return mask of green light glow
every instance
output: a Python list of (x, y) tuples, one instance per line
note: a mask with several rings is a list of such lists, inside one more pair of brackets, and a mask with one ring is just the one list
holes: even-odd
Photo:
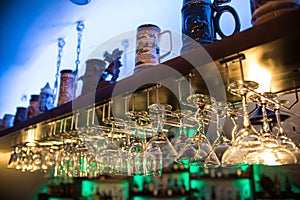
[(206, 184), (206, 182), (205, 181), (197, 180), (191, 180), (191, 188), (194, 189), (198, 189), (203, 188)]
[[(97, 189), (100, 189), (99, 193), (105, 191), (106, 193), (108, 188), (109, 189), (114, 190), (114, 193), (119, 195), (123, 193), (125, 198), (128, 199), (129, 197), (129, 184), (126, 180), (122, 181), (121, 180), (116, 182), (114, 181), (110, 182), (109, 180), (107, 181), (88, 180), (84, 180), (83, 182), (82, 180), (82, 194), (80, 194), (84, 197), (89, 197), (95, 195), (97, 191)], [(120, 193), (121, 189), (123, 191)]]
[(96, 186), (96, 182), (91, 181), (87, 180), (83, 180), (85, 181), (82, 181), (82, 196), (85, 197), (89, 196), (93, 193), (95, 193), (94, 189)]

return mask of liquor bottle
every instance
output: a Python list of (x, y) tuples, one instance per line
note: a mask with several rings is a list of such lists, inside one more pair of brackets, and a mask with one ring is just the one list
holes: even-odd
[(174, 162), (173, 167), (174, 170), (177, 171), (179, 167), (178, 164), (179, 163)]
[(289, 181), (288, 177), (286, 177), (285, 182), (285, 190), (287, 195), (290, 194), (291, 194), (291, 185)]
[(174, 193), (173, 191), (174, 195), (178, 195), (179, 193), (179, 186), (178, 181), (176, 178), (174, 181)]
[(135, 182), (133, 186), (133, 191), (134, 193), (138, 193), (139, 191), (138, 186)]
[(230, 190), (228, 190), (228, 195), (227, 200), (233, 200), (232, 195), (232, 191)]
[(203, 187), (199, 188), (199, 189), (201, 200), (205, 200), (205, 193)]
[(209, 177), (210, 171), (209, 173), (209, 168), (206, 168), (205, 166), (204, 171), (204, 177)]
[(171, 182), (171, 180), (172, 179), (168, 178), (168, 183), (166, 191), (166, 195), (168, 196), (172, 196), (173, 194)]
[(278, 174), (274, 174), (274, 184), (275, 192), (275, 196), (280, 196), (281, 194), (281, 188), (279, 179), (277, 175)]
[(166, 193), (164, 181), (162, 177), (160, 177), (158, 181), (158, 195), (161, 196), (165, 195)]
[(156, 177), (154, 184), (153, 192), (153, 196), (158, 196), (159, 191), (158, 190), (158, 180)]
[(217, 199), (216, 196), (215, 188), (213, 185), (211, 188), (211, 200), (216, 200)]
[(211, 178), (215, 178), (216, 176), (215, 169), (213, 168), (211, 169), (210, 170), (210, 176)]
[(242, 177), (242, 171), (240, 167), (238, 167), (237, 169), (237, 173), (236, 171), (238, 177)]
[(182, 163), (180, 163), (180, 168), (181, 170), (185, 170), (185, 165)]
[(181, 179), (182, 184), (181, 185), (180, 193), (183, 195), (186, 193), (186, 188), (184, 182), (184, 181), (185, 180)]
[(147, 181), (148, 180), (143, 180), (143, 192), (144, 194), (148, 194), (149, 192), (149, 185)]
[(244, 199), (246, 200), (250, 200), (250, 198), (249, 191), (247, 190), (245, 190)]
[(154, 183), (152, 179), (151, 180), (149, 184), (149, 189), (148, 189), (150, 194), (153, 194), (154, 188)]
[(95, 200), (100, 200), (101, 196), (100, 198), (100, 194), (99, 190), (97, 190), (95, 198)]
[(235, 200), (241, 200), (241, 197), (239, 189), (236, 193), (236, 197)]

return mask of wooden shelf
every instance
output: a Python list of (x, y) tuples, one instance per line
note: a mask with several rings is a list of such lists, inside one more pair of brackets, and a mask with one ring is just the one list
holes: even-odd
[[(271, 91), (281, 94), (288, 93), (295, 89), (300, 88), (300, 58), (299, 54), (300, 46), (300, 28), (299, 24), (300, 18), (300, 10), (298, 10), (248, 29), (242, 32), (220, 40), (201, 48), (193, 50), (187, 53), (158, 65), (139, 72), (114, 84), (108, 85), (100, 89), (95, 92), (91, 92), (83, 96), (80, 96), (71, 102), (64, 104), (38, 116), (28, 120), (15, 126), (0, 132), (0, 141), (1, 149), (10, 149), (11, 140), (24, 128), (71, 114), (75, 110), (106, 101), (113, 96), (114, 97), (146, 88), (155, 83), (172, 83), (174, 86), (175, 80), (190, 73), (196, 74), (192, 82), (192, 86), (195, 92), (207, 93), (210, 92), (217, 93), (224, 92), (228, 101), (239, 101), (239, 98), (231, 95), (225, 92), (224, 85), (226, 85), (226, 75), (224, 67), (219, 61), (226, 57), (238, 54), (244, 54), (246, 58), (243, 63), (246, 78), (248, 76), (247, 71), (253, 67), (253, 60), (272, 74), (271, 87)], [(162, 103), (168, 103), (172, 105), (175, 110), (179, 108), (178, 102), (173, 93), (167, 88), (161, 88), (159, 100)], [(239, 80), (240, 76), (239, 67), (235, 64), (231, 64), (229, 68), (230, 81)], [(209, 70), (205, 64), (214, 63), (220, 76), (222, 79), (222, 83), (215, 83), (216, 78)], [(136, 110), (145, 110), (146, 106), (146, 95), (137, 95), (136, 101), (142, 102), (136, 105)], [(212, 83), (213, 91), (209, 91), (206, 84), (207, 82)], [(123, 98), (117, 98), (115, 103), (121, 102)], [(116, 108), (115, 112), (120, 113), (124, 111)], [(155, 94), (151, 94), (149, 99), (154, 99)], [(203, 72), (204, 77), (198, 72)]]

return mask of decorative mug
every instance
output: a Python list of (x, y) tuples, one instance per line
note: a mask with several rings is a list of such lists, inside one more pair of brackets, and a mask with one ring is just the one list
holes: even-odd
[(250, 0), (251, 11), (252, 17), (251, 21), (253, 25), (256, 25), (282, 15), (288, 12), (295, 10), (299, 8), (298, 1), (296, 0)]
[(27, 108), (23, 107), (17, 107), (17, 108), (13, 124), (16, 125), (20, 123), (21, 122), (23, 122), (27, 120)]
[(51, 110), (53, 107), (54, 109), (54, 101), (55, 97), (54, 96), (54, 92), (51, 88), (48, 82), (47, 82), (45, 86), (41, 90), (39, 97), (39, 109), (41, 112), (45, 112)]
[(215, 0), (212, 4), (210, 0), (183, 0), (183, 5), (181, 10), (182, 18), (182, 38), (183, 46), (181, 52), (182, 54), (189, 50), (195, 48), (199, 47), (199, 44), (204, 45), (211, 43), (216, 40), (216, 33), (218, 33), (222, 39), (227, 36), (222, 32), (220, 26), (220, 19), (223, 13), (228, 12), (233, 16), (235, 23), (235, 28), (232, 34), (236, 33), (240, 31), (240, 22), (239, 17), (236, 11), (231, 7), (227, 5), (222, 7), (221, 4), (229, 2), (231, 0)]
[[(171, 53), (172, 49), (172, 38), (171, 31), (167, 30), (161, 32), (161, 30), (157, 25), (149, 24), (145, 24), (143, 25), (142, 25), (137, 28), (136, 41), (136, 46), (135, 67), (134, 72), (140, 71), (140, 70), (148, 67), (151, 66), (159, 64), (161, 59), (167, 56)], [(160, 39), (163, 34), (169, 34), (170, 44), (170, 49), (165, 54), (161, 55), (160, 54), (160, 50), (159, 43)]]
[(2, 121), (2, 125), (1, 130), (3, 130), (9, 128), (13, 126), (14, 119), (14, 115), (10, 114), (5, 114)]
[(106, 65), (106, 62), (102, 60), (98, 59), (90, 59), (86, 61), (86, 65), (85, 74), (82, 76), (78, 78), (78, 80), (82, 80), (83, 83), (82, 90), (81, 94), (83, 95), (91, 91), (95, 91), (97, 87), (97, 85), (101, 77), (101, 75), (105, 69)]
[(39, 95), (34, 94), (30, 96), (32, 97), (31, 98), (29, 102), (29, 106), (27, 112), (27, 118), (29, 119), (34, 117), (40, 114), (39, 105)]
[(73, 70), (66, 69), (60, 71), (61, 75), (60, 82), (59, 96), (58, 101), (58, 106), (59, 106), (65, 103), (69, 102), (73, 100), (74, 92), (75, 74)]

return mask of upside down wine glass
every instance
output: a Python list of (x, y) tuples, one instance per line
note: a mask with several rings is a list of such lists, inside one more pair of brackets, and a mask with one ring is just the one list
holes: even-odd
[(213, 108), (212, 108), (216, 114), (216, 118), (217, 128), (216, 133), (217, 131), (217, 137), (214, 142), (212, 146), (213, 150), (216, 154), (220, 162), (224, 153), (231, 145), (231, 140), (228, 139), (225, 135), (223, 131), (222, 125), (227, 112), (228, 106), (226, 102), (216, 102), (213, 104)]
[(149, 113), (151, 117), (151, 120), (153, 125), (156, 130), (154, 134), (147, 143), (146, 146), (146, 151), (154, 152), (153, 151), (153, 150), (158, 151), (156, 155), (159, 155), (159, 151), (161, 151), (162, 159), (162, 167), (168, 166), (169, 165), (174, 162), (175, 158), (177, 155), (177, 153), (164, 131), (164, 125), (166, 118), (166, 116), (167, 112), (171, 111), (172, 107), (168, 104), (164, 104), (154, 103), (156, 104), (151, 104), (149, 107)]
[(209, 141), (206, 137), (204, 132), (205, 128), (204, 129), (205, 121), (207, 116), (205, 113), (210, 105), (213, 98), (211, 98), (207, 95), (201, 94), (195, 94), (188, 97), (188, 102), (193, 104), (197, 106), (197, 110), (195, 114), (195, 117), (198, 123), (198, 127), (194, 135), (188, 140), (186, 144), (178, 154), (176, 161), (184, 164), (185, 165), (191, 165), (209, 167), (219, 167), (220, 163)]
[(294, 154), (289, 150), (280, 146), (279, 142), (275, 136), (272, 132), (270, 128), (267, 116), (267, 109), (266, 111), (267, 103), (267, 99), (271, 99), (275, 97), (273, 93), (264, 93), (260, 95), (255, 94), (250, 97), (261, 104), (263, 117), (262, 138), (264, 148), (259, 150), (250, 152), (246, 157), (245, 159), (248, 164), (255, 164), (274, 165), (295, 164), (296, 162), (296, 158)]
[(222, 166), (227, 167), (234, 166), (240, 164), (244, 164), (248, 162), (245, 159), (246, 155), (250, 152), (258, 150), (263, 149), (262, 141), (262, 137), (260, 133), (256, 131), (250, 122), (248, 111), (247, 96), (251, 90), (252, 91), (258, 88), (258, 83), (251, 81), (238, 81), (231, 83), (228, 87), (228, 89), (232, 94), (237, 95), (242, 97), (243, 117), (243, 128), (238, 131), (234, 140), (231, 147), (228, 148), (224, 153), (222, 159)]

